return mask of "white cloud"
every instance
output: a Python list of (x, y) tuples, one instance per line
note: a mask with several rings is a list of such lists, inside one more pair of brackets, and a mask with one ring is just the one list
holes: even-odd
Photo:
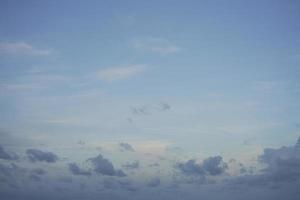
[(35, 55), (39, 56), (39, 55), (43, 56), (48, 55), (52, 53), (51, 50), (47, 49), (39, 49), (27, 43), (23, 42), (3, 42), (1, 43), (0, 44), (0, 53), (11, 54), (16, 54), (31, 55)]
[(147, 39), (142, 39), (134, 41), (134, 45), (133, 45), (136, 49), (148, 52), (156, 53), (162, 55), (164, 55), (176, 53), (180, 51), (180, 48), (167, 40), (159, 38), (145, 38)]
[(145, 71), (146, 70), (146, 66), (142, 65), (129, 65), (131, 66), (119, 67), (112, 67), (108, 68), (98, 71), (97, 75), (98, 79), (109, 82), (114, 81), (128, 79), (141, 73)]

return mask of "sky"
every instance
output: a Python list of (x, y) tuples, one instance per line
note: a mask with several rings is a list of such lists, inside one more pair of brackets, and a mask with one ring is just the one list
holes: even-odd
[(98, 199), (119, 200), (134, 199), (145, 200), (180, 199), (188, 200), (203, 199), (240, 199), (251, 200), (298, 199), (300, 183), (300, 115), (300, 2), (296, 0), (255, 0), (251, 1), (231, 0), (144, 1), (98, 0), (79, 1), (63, 0), (28, 1), (0, 0), (0, 199), (6, 200), (33, 199)]

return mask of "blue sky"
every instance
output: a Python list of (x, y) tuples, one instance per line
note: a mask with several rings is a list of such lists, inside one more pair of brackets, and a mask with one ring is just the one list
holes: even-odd
[[(19, 167), (31, 167), (38, 162), (30, 160), (30, 156), (40, 155), (38, 151), (26, 151), (30, 149), (55, 153), (59, 158), (54, 167), (44, 166), (49, 172), (48, 183), (54, 184), (53, 177), (68, 176), (68, 163), (75, 162), (83, 164), (83, 171), (70, 171), (75, 175), (92, 176), (90, 165), (95, 164), (94, 171), (99, 173), (99, 166), (106, 162), (95, 156), (99, 154), (127, 173), (129, 181), (136, 181), (136, 185), (160, 186), (174, 181), (170, 176), (177, 169), (184, 174), (189, 167), (206, 173), (207, 182), (231, 178), (232, 182), (237, 178), (244, 180), (243, 174), (237, 173), (239, 164), (255, 168), (253, 179), (259, 177), (261, 168), (267, 164), (267, 169), (275, 169), (268, 160), (263, 163), (256, 158), (270, 155), (264, 151), (268, 146), (281, 156), (283, 146), (289, 146), (287, 152), (291, 159), (298, 160), (293, 148), (300, 134), (300, 67), (299, 13), (300, 5), (298, 1), (234, 1), (106, 1), (9, 1), (1, 0), (0, 5), (0, 145), (0, 158), (2, 169), (17, 161)], [(186, 182), (190, 177), (177, 176), (177, 182), (183, 185), (179, 192), (191, 191), (191, 200), (198, 195)], [(205, 163), (217, 163), (222, 176), (209, 180), (210, 172)], [(283, 195), (299, 184), (290, 182), (276, 192)], [(141, 166), (138, 171), (128, 173), (128, 163), (137, 161)], [(208, 199), (214, 189), (226, 185), (222, 181), (216, 187), (210, 186), (204, 193)], [(155, 166), (156, 158), (161, 162), (158, 171), (144, 166)], [(127, 143), (134, 151), (123, 149), (121, 143)], [(162, 192), (155, 198), (159, 199), (170, 195)], [(148, 191), (141, 190), (135, 197), (146, 195)], [(7, 190), (0, 190), (3, 197), (11, 192)], [(93, 177), (86, 183), (91, 184), (98, 179)], [(267, 190), (261, 193), (261, 198), (269, 195)], [(232, 158), (240, 162), (233, 166)], [(160, 182), (154, 175), (160, 172)], [(25, 194), (36, 186), (24, 190)], [(38, 161), (49, 163), (47, 158)], [(213, 156), (221, 156), (222, 162), (218, 158)], [(188, 161), (197, 160), (196, 164)], [(57, 173), (60, 168), (64, 172)]]

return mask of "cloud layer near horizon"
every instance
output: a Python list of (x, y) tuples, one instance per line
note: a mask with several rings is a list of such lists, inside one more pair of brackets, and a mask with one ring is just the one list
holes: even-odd
[[(34, 199), (38, 196), (48, 199), (67, 197), (74, 199), (79, 199), (86, 195), (85, 199), (94, 199), (98, 197), (106, 198), (108, 194), (110, 199), (137, 199), (142, 195), (146, 195), (151, 191), (155, 190), (157, 194), (150, 199), (164, 199), (166, 194), (169, 198), (176, 199), (185, 192), (189, 191), (192, 193), (184, 199), (198, 199), (198, 196), (205, 194), (207, 198), (213, 198), (220, 199), (224, 195), (231, 199), (238, 199), (240, 192), (247, 192), (250, 200), (255, 194), (258, 199), (279, 199), (284, 195), (287, 200), (296, 199), (295, 195), (298, 191), (294, 186), (300, 186), (300, 156), (299, 139), (296, 144), (288, 147), (272, 148), (265, 148), (263, 153), (258, 156), (258, 166), (261, 164), (260, 170), (251, 173), (232, 175), (225, 172), (230, 169), (232, 161), (225, 162), (221, 156), (217, 156), (209, 157), (200, 162), (193, 159), (182, 162), (178, 162), (170, 168), (167, 174), (159, 176), (147, 176), (143, 178), (136, 179), (134, 174), (127, 175), (121, 170), (116, 170), (111, 161), (105, 158), (100, 154), (94, 157), (86, 158), (85, 164), (80, 167), (75, 163), (66, 163), (62, 160), (57, 160), (58, 156), (51, 152), (34, 149), (29, 149), (25, 152), (29, 157), (28, 161), (24, 160), (10, 159), (7, 155), (5, 148), (1, 146), (0, 169), (0, 195), (1, 199)], [(140, 165), (138, 161), (132, 162), (128, 162), (123, 166), (125, 170), (130, 170), (139, 168), (139, 171), (146, 171), (145, 167)], [(62, 193), (53, 194), (52, 190), (60, 190)], [(56, 168), (60, 171), (53, 170), (52, 165), (57, 165)], [(44, 165), (39, 165), (36, 161), (43, 161)], [(270, 190), (279, 196), (270, 195)], [(256, 194), (258, 188), (260, 188), (260, 193)], [(233, 189), (239, 192), (231, 193)], [(200, 190), (195, 189), (202, 185)], [(44, 188), (41, 190), (36, 190), (40, 187)], [(58, 178), (53, 180), (53, 176)], [(93, 186), (96, 182), (98, 186)], [(78, 195), (79, 192), (84, 196)], [(214, 193), (220, 193), (220, 196)]]

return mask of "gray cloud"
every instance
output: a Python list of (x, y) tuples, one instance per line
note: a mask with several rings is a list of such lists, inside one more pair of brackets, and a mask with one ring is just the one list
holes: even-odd
[(131, 163), (129, 162), (125, 163), (127, 164), (122, 165), (123, 168), (128, 169), (138, 169), (140, 166), (139, 161), (135, 161)]
[(185, 174), (188, 175), (212, 175), (212, 176), (221, 174), (228, 168), (227, 163), (223, 162), (222, 157), (220, 156), (216, 156), (214, 157), (210, 157), (202, 161), (204, 162), (201, 164), (196, 163), (196, 160), (192, 159), (187, 161), (188, 162), (178, 163), (175, 166), (175, 167)]
[(151, 187), (155, 187), (159, 186), (161, 182), (160, 179), (161, 178), (155, 177), (151, 179), (147, 184), (147, 186)]
[(162, 103), (148, 105), (134, 106), (130, 107), (131, 109), (132, 114), (137, 115), (148, 115), (153, 113), (154, 112), (163, 111), (167, 111), (171, 109), (171, 105), (165, 102), (160, 102)]
[(133, 147), (129, 144), (127, 143), (122, 143), (124, 142), (120, 143), (119, 142), (120, 151), (124, 152), (125, 151), (129, 151), (134, 152), (135, 151)]
[(169, 104), (165, 102), (162, 102), (158, 104), (158, 110), (162, 111), (166, 111), (171, 109), (171, 108), (170, 104)]
[(41, 161), (42, 163), (42, 161), (50, 163), (53, 163), (57, 161), (58, 160), (58, 156), (54, 154), (51, 152), (46, 152), (36, 149), (28, 149), (26, 152), (26, 153), (28, 157), (31, 162)]
[(103, 158), (104, 157), (100, 154), (96, 157), (94, 157), (87, 160), (92, 162), (94, 169), (95, 172), (103, 175), (112, 176), (117, 176), (122, 177), (127, 175), (121, 170), (115, 170), (115, 169), (111, 162), (107, 159)]
[(290, 182), (295, 182), (300, 180), (300, 157), (299, 138), (296, 145), (288, 147), (282, 147), (277, 149), (271, 148), (265, 148), (263, 154), (258, 157), (258, 161), (267, 166), (257, 174), (241, 176), (237, 178), (230, 180), (230, 183), (240, 185), (244, 184), (254, 186), (269, 186), (273, 184), (285, 183)]
[(91, 175), (91, 172), (87, 170), (82, 169), (75, 163), (69, 163), (68, 165), (69, 169), (73, 175), (91, 176), (89, 175)]
[(48, 172), (41, 168), (37, 168), (30, 171), (34, 174), (40, 175), (44, 175)]
[(205, 172), (202, 166), (201, 165), (196, 163), (196, 160), (192, 159), (193, 160), (188, 160), (187, 162), (177, 163), (175, 167), (185, 174), (188, 175), (204, 175), (205, 173)]
[(4, 150), (4, 149), (1, 145), (0, 148), (0, 159), (9, 160), (17, 160), (18, 158), (18, 156), (14, 153), (10, 153)]
[(221, 156), (213, 156), (215, 157), (210, 157), (204, 160), (203, 163), (203, 169), (210, 175), (218, 175), (223, 173), (228, 167), (227, 163), (223, 162), (223, 160)]

